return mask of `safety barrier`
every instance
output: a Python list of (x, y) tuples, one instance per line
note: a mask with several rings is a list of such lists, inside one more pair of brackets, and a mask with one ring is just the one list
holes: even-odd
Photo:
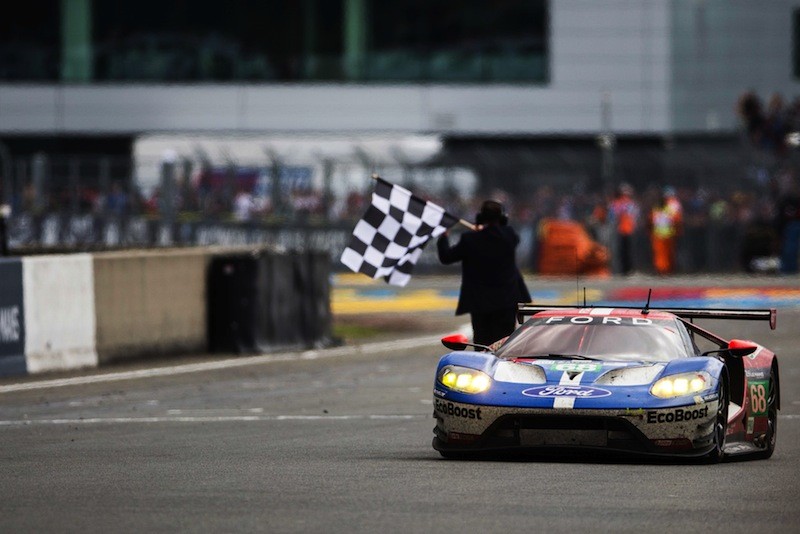
[(100, 364), (177, 353), (202, 352), (206, 346), (205, 272), (210, 252), (204, 249), (177, 249), (158, 251), (113, 252), (94, 254), (94, 288), (97, 317), (97, 350)]
[(8, 259), (0, 259), (0, 376), (24, 375), (27, 371), (25, 360), (25, 332), (22, 273), (22, 261), (18, 257)]
[(184, 353), (221, 352), (249, 353), (279, 348), (324, 346), (333, 343), (331, 332), (330, 293), (329, 282), (331, 261), (325, 253), (278, 253), (267, 249), (249, 253), (234, 249), (192, 248), (185, 249), (34, 256), (0, 260), (0, 377), (97, 366), (118, 361)]
[(25, 257), (22, 261), (23, 271), (24, 319), (26, 332), (25, 343), (25, 353), (27, 372), (32, 374), (47, 371), (97, 366), (98, 361), (95, 343), (95, 315), (92, 258), (90, 254), (75, 254), (32, 257)]
[(211, 351), (257, 352), (281, 347), (296, 346), (310, 347), (332, 343), (329, 295), (330, 258), (327, 254), (306, 252), (285, 255), (265, 254), (237, 254), (214, 257), (208, 271), (209, 346)]

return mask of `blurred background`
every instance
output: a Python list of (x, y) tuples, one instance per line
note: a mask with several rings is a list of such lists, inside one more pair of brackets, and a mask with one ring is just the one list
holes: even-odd
[[(665, 190), (673, 192), (682, 214), (674, 272), (796, 272), (800, 219), (797, 181), (800, 120), (800, 1), (696, 0), (327, 0), (155, 1), (42, 0), (19, 4), (0, 20), (0, 180), (8, 253), (204, 245), (273, 244), (289, 249), (326, 251), (337, 259), (372, 193), (371, 173), (377, 173), (469, 220), (486, 197), (502, 200), (522, 238), (518, 262), (528, 272), (541, 272), (548, 238), (543, 221), (566, 221), (603, 251), (585, 265), (553, 267), (586, 271), (600, 264), (607, 273), (654, 272), (649, 219)], [(623, 232), (615, 202), (625, 190), (633, 224)], [(429, 249), (418, 264), (421, 271), (435, 271), (440, 267)], [(631, 266), (619, 257), (621, 231), (631, 249)]]

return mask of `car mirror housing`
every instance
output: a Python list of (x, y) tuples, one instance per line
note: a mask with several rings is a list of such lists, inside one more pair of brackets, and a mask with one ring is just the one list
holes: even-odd
[(448, 335), (442, 338), (441, 341), (444, 346), (451, 350), (458, 351), (463, 351), (469, 346), (471, 346), (482, 351), (487, 351), (492, 352), (491, 348), (485, 345), (470, 342), (466, 335), (460, 333)]
[(738, 357), (744, 357), (754, 353), (758, 349), (758, 345), (752, 341), (733, 339), (729, 341), (727, 350), (732, 355)]
[(458, 333), (460, 334), (453, 334), (446, 336), (441, 339), (442, 344), (447, 348), (451, 350), (458, 351), (464, 350), (470, 344), (468, 339), (466, 335)]

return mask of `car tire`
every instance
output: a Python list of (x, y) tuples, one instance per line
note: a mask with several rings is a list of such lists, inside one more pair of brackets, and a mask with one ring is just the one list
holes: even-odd
[(774, 451), (776, 442), (778, 417), (778, 382), (776, 368), (773, 366), (770, 373), (769, 384), (769, 389), (767, 403), (768, 427), (765, 440), (766, 444), (766, 448), (762, 451), (755, 453), (755, 458), (760, 459), (767, 459), (771, 457)]
[(719, 463), (724, 456), (725, 439), (728, 423), (729, 397), (727, 383), (723, 377), (719, 382), (717, 393), (719, 401), (718, 407), (714, 424), (713, 437), (713, 449), (706, 455), (705, 460), (709, 463)]

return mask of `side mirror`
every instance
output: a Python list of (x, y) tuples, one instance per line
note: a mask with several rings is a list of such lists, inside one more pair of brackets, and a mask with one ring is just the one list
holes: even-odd
[(751, 341), (735, 339), (731, 339), (728, 344), (728, 352), (735, 357), (744, 357), (754, 353), (759, 348), (757, 344)]
[(469, 343), (467, 336), (463, 334), (452, 334), (442, 338), (441, 341), (444, 346), (450, 350), (459, 351), (465, 350)]
[(469, 346), (486, 351), (492, 352), (491, 351), (490, 347), (472, 342), (471, 343), (465, 334), (452, 334), (442, 338), (441, 341), (443, 345), (449, 349), (456, 351), (463, 351)]

